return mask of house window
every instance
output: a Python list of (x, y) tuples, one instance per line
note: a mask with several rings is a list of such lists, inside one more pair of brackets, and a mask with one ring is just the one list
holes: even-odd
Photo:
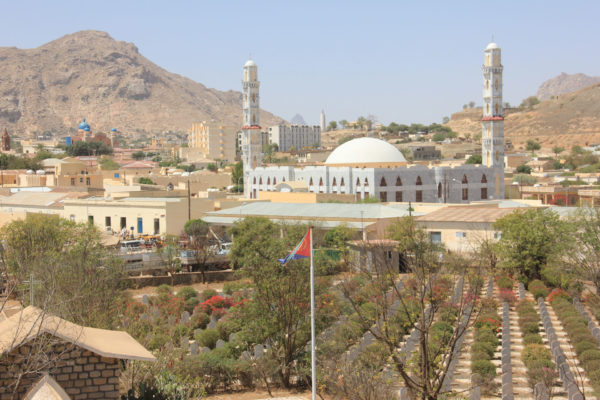
[(502, 234), (501, 232), (494, 232), (494, 238), (495, 240), (499, 240), (501, 238)]
[(384, 177), (382, 177), (380, 182), (380, 186), (384, 187), (388, 185), (387, 184), (386, 181)]
[(89, 186), (91, 182), (89, 177), (86, 177), (86, 185), (88, 185)]
[(462, 200), (464, 201), (468, 200), (468, 188), (462, 188)]
[(336, 178), (334, 177), (333, 179), (332, 186), (335, 186), (333, 187), (337, 186)]
[(154, 234), (159, 234), (160, 232), (160, 222), (159, 218), (155, 218), (154, 221)]
[(259, 185), (262, 185), (263, 184), (262, 179), (262, 177), (260, 177), (259, 180)]
[(323, 186), (323, 182), (322, 178), (320, 178), (319, 185), (321, 188)]
[(137, 220), (137, 230), (138, 234), (144, 233), (143, 232), (143, 219), (140, 217), (138, 217)]
[(94, 217), (91, 215), (89, 215), (88, 218), (88, 223), (91, 225), (93, 225), (94, 221)]
[(340, 186), (343, 187), (345, 186), (344, 178), (342, 176)]
[(357, 178), (356, 186), (360, 186), (360, 180), (361, 179)]
[(106, 216), (105, 219), (105, 227), (110, 228), (111, 226), (111, 218), (110, 216)]
[(313, 181), (312, 176), (309, 181), (309, 186), (313, 186)]
[(387, 192), (380, 192), (380, 201), (383, 202), (387, 202)]
[(442, 187), (441, 183), (438, 183), (438, 198), (441, 198), (442, 196)]
[(466, 238), (467, 235), (466, 232), (456, 232), (456, 237), (459, 238)]
[(120, 228), (123, 229), (127, 227), (126, 221), (126, 217), (121, 217), (120, 220)]
[(422, 202), (423, 200), (422, 196), (422, 192), (421, 190), (417, 190), (416, 193), (416, 202)]
[(70, 217), (70, 221), (75, 221), (75, 215), (71, 214)]
[(396, 186), (402, 186), (402, 181), (400, 177), (398, 176), (396, 180)]
[(253, 180), (253, 184), (256, 184), (256, 177), (254, 177)]
[(485, 174), (482, 175), (481, 183), (487, 183), (487, 179)]
[(83, 177), (80, 177), (79, 180), (80, 183), (83, 183)]
[(402, 201), (403, 196), (402, 191), (396, 191), (395, 198), (396, 198), (396, 202), (402, 202), (403, 200)]
[(276, 185), (277, 183), (276, 177), (274, 177), (273, 181), (273, 185)]
[(71, 186), (74, 186), (75, 184), (75, 178), (71, 178), (70, 180)]
[(441, 232), (430, 232), (430, 240), (432, 243), (441, 244), (442, 242)]
[(271, 181), (270, 182), (270, 177), (268, 177), (267, 181), (267, 185), (270, 185)]

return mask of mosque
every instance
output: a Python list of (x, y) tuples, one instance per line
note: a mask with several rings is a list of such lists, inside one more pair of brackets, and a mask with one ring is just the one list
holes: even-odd
[[(409, 165), (401, 152), (394, 146), (383, 140), (367, 137), (353, 139), (337, 147), (322, 165), (308, 166), (262, 166), (262, 151), (259, 120), (259, 85), (256, 65), (251, 59), (244, 65), (243, 94), (242, 159), (244, 170), (244, 189), (246, 198), (258, 199), (260, 191), (277, 191), (282, 187), (311, 192), (326, 193), (353, 194), (357, 200), (375, 197), (384, 202), (464, 203), (472, 201), (504, 198), (504, 134), (502, 102), (502, 77), (501, 50), (493, 41), (484, 50), (483, 78), (482, 165), (436, 166)], [(289, 185), (278, 185), (286, 181)]]
[(70, 142), (82, 141), (85, 142), (102, 142), (109, 146), (114, 148), (118, 145), (118, 141), (116, 137), (118, 131), (114, 128), (111, 130), (108, 136), (100, 131), (94, 135), (89, 124), (84, 117), (78, 126), (78, 131), (77, 135), (71, 138)]

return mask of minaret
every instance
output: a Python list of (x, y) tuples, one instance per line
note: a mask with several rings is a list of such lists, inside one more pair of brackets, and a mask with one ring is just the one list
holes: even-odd
[(6, 128), (5, 127), (4, 133), (1, 139), (2, 152), (3, 151), (10, 151), (10, 137)]
[(320, 126), (321, 132), (325, 132), (326, 130), (326, 118), (324, 110), (322, 110), (320, 116)]
[(248, 178), (250, 171), (261, 165), (262, 161), (262, 151), (261, 128), (259, 122), (259, 89), (260, 83), (257, 78), (257, 66), (254, 61), (248, 60), (244, 65), (242, 86), (243, 90), (243, 112), (242, 135), (242, 158), (244, 174), (244, 191), (245, 197), (253, 198), (254, 194), (250, 190), (250, 183)]
[(495, 177), (495, 192), (493, 197), (497, 199), (504, 199), (504, 124), (502, 98), (502, 79), (503, 67), (501, 63), (501, 50), (496, 43), (492, 42), (485, 48), (484, 55), (484, 64), (482, 68), (483, 74), (483, 104), (482, 127), (482, 164), (487, 167), (493, 168)]

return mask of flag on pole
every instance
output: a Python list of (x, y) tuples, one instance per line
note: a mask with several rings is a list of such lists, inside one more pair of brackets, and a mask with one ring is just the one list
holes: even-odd
[(289, 261), (294, 260), (311, 257), (311, 228), (309, 228), (308, 232), (300, 243), (284, 258), (278, 260), (282, 265), (286, 265)]

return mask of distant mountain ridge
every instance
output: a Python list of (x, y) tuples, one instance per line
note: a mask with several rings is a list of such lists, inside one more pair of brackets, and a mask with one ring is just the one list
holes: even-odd
[[(206, 120), (220, 120), (235, 126), (241, 125), (241, 93), (236, 91), (221, 91), (209, 88), (188, 78), (169, 72), (153, 63), (142, 55), (134, 44), (115, 40), (106, 33), (98, 31), (82, 31), (65, 36), (34, 49), (18, 49), (14, 47), (0, 47), (0, 129), (8, 128), (10, 133), (25, 134), (48, 131), (63, 133), (73, 132), (81, 118), (85, 117), (95, 131), (105, 131), (116, 128), (125, 134), (152, 133), (163, 131), (186, 132), (194, 122)], [(283, 119), (261, 110), (261, 123), (266, 126), (281, 123)], [(240, 81), (243, 68), (240, 64)], [(239, 82), (231, 82), (234, 87)]]
[(537, 92), (536, 97), (540, 100), (548, 100), (555, 96), (571, 93), (600, 82), (600, 77), (588, 76), (582, 73), (572, 74), (567, 74), (563, 72), (559, 75), (544, 82), (540, 86)]

